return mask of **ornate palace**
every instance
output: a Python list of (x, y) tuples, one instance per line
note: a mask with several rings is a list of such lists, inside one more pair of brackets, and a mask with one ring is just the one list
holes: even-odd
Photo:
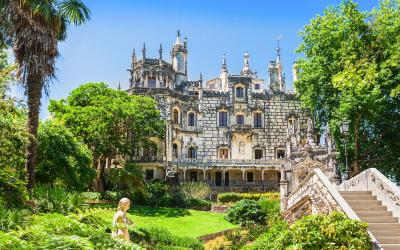
[[(152, 138), (155, 147), (151, 150), (138, 150), (137, 156), (133, 160), (140, 162), (147, 180), (158, 178), (176, 182), (205, 181), (217, 191), (258, 191), (278, 189), (282, 171), (292, 148), (300, 147), (306, 144), (307, 124), (308, 117), (293, 93), (286, 90), (285, 79), (282, 68), (279, 45), (277, 49), (276, 61), (270, 61), (267, 67), (269, 78), (267, 83), (258, 77), (256, 72), (250, 67), (250, 55), (245, 52), (243, 67), (239, 74), (230, 74), (225, 56), (223, 58), (219, 77), (204, 82), (201, 75), (197, 80), (189, 80), (187, 66), (188, 48), (187, 39), (182, 40), (179, 32), (170, 52), (171, 62), (164, 61), (162, 47), (159, 48), (159, 58), (146, 58), (146, 46), (143, 46), (141, 58), (137, 58), (134, 50), (132, 57), (132, 64), (129, 71), (131, 75), (129, 93), (152, 96), (158, 101), (162, 118), (166, 121), (165, 139)], [(294, 67), (292, 76), (296, 79), (296, 68)]]

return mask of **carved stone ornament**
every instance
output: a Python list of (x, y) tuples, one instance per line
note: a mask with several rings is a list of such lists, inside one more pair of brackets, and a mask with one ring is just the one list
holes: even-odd
[(307, 155), (306, 159), (303, 161), (295, 165), (293, 172), (299, 183), (300, 182), (313, 170), (313, 169), (318, 168), (325, 172), (325, 164), (319, 161), (312, 159), (310, 155)]

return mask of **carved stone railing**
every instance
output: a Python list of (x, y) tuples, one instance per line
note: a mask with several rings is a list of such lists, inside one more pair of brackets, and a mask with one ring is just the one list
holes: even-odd
[(231, 126), (232, 132), (238, 132), (247, 131), (251, 130), (251, 125), (243, 124), (236, 124)]
[(400, 218), (400, 188), (397, 186), (381, 173), (381, 172), (374, 168), (370, 168), (362, 172), (358, 175), (344, 182), (337, 187), (341, 191), (371, 191), (372, 195), (376, 196), (378, 200), (382, 201), (382, 205), (387, 206), (388, 211), (392, 212), (393, 216)]
[(333, 211), (343, 211), (350, 219), (360, 219), (343, 198), (335, 186), (331, 183), (326, 175), (319, 169), (315, 169), (309, 173), (305, 179), (293, 190), (287, 198), (286, 208), (284, 212), (285, 219), (290, 222), (294, 221), (305, 215), (316, 214), (328, 214)]
[(283, 163), (284, 165), (284, 160), (280, 159), (199, 159), (183, 158), (175, 159), (170, 163), (182, 166), (201, 166), (201, 167), (218, 165), (219, 166), (238, 166), (240, 167), (267, 166), (281, 167)]

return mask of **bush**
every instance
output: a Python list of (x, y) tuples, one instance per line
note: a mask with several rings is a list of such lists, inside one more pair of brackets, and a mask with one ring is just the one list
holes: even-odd
[(104, 200), (113, 201), (117, 201), (122, 198), (120, 193), (116, 191), (106, 191), (102, 193), (101, 194), (101, 198)]
[(21, 210), (12, 208), (7, 208), (3, 206), (0, 206), (0, 231), (6, 232), (13, 229), (16, 229), (23, 226), (27, 223), (29, 215), (30, 215), (29, 211), (25, 210)]
[(240, 200), (246, 199), (251, 200), (259, 200), (260, 198), (264, 198), (274, 200), (279, 200), (280, 194), (275, 192), (267, 193), (240, 193), (229, 192), (225, 193), (221, 193), (217, 195), (218, 202), (225, 203), (236, 202)]
[(21, 179), (17, 171), (14, 169), (7, 167), (0, 166), (0, 204), (5, 205), (11, 207), (19, 207), (23, 206), (24, 202), (27, 200), (28, 196), (26, 188), (26, 181), (23, 179)]
[(76, 212), (80, 210), (83, 206), (83, 198), (79, 193), (71, 191), (67, 191), (60, 187), (51, 187), (43, 185), (38, 185), (33, 189), (32, 196), (32, 207), (34, 212), (46, 213), (51, 212), (55, 212), (63, 214), (66, 214), (70, 212)]
[(198, 250), (204, 249), (202, 242), (196, 239), (188, 237), (184, 237), (175, 235), (173, 235), (167, 230), (163, 228), (158, 228), (153, 227), (149, 228), (145, 228), (133, 229), (129, 231), (131, 238), (135, 243), (139, 243), (144, 242), (147, 244), (146, 249), (191, 249), (195, 250), (200, 249)]
[(261, 207), (258, 203), (257, 201), (251, 200), (241, 200), (229, 209), (227, 214), (225, 217), (228, 221), (232, 223), (241, 225), (245, 225), (253, 223), (262, 224), (266, 224), (267, 218), (267, 213), (261, 209)]
[(160, 182), (154, 182), (152, 183), (146, 183), (145, 185), (147, 205), (152, 206), (157, 206), (155, 207), (162, 206), (169, 206), (171, 205), (172, 197), (169, 191), (169, 187), (167, 184)]
[(82, 192), (81, 195), (82, 199), (86, 201), (89, 200), (94, 201), (98, 201), (102, 199), (102, 197), (101, 193), (97, 192)]
[(226, 239), (230, 242), (228, 249), (233, 250), (240, 249), (249, 242), (253, 241), (254, 240), (263, 233), (267, 231), (267, 226), (265, 225), (258, 225), (253, 223), (247, 225), (243, 228), (231, 231), (224, 234)]
[(276, 223), (270, 228), (266, 234), (261, 237), (251, 246), (246, 249), (281, 249), (371, 249), (371, 245), (367, 229), (367, 224), (357, 220), (352, 220), (346, 217), (343, 213), (338, 212), (334, 212), (329, 215), (314, 215), (306, 216), (296, 221), (293, 225), (289, 227), (286, 222), (282, 221)]
[(185, 200), (185, 206), (188, 208), (199, 210), (207, 211), (211, 210), (212, 202), (207, 200), (195, 199), (187, 199), (189, 200)]
[(280, 215), (280, 204), (279, 200), (273, 200), (265, 198), (260, 198), (262, 199), (258, 200), (258, 204), (260, 205), (262, 211), (266, 213), (267, 214), (269, 218), (274, 217), (279, 217)]
[(211, 192), (211, 189), (209, 185), (203, 182), (190, 182), (179, 185), (178, 191), (184, 196), (184, 199), (194, 199), (203, 200), (207, 198)]

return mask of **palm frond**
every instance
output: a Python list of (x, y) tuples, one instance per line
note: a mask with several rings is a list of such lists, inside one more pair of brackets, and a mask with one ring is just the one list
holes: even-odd
[(81, 0), (65, 0), (58, 2), (57, 7), (62, 17), (69, 22), (75, 25), (80, 25), (85, 22), (85, 21), (90, 20), (90, 11)]

